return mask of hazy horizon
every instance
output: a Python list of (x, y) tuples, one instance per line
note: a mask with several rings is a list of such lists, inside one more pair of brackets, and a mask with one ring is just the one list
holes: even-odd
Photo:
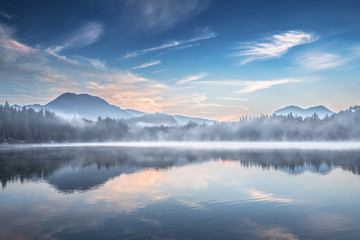
[[(331, 116), (334, 113), (338, 113), (347, 110), (351, 107), (355, 107), (358, 105), (349, 106), (344, 109), (340, 109), (338, 112), (334, 112), (330, 109), (323, 105), (314, 106), (306, 107), (291, 105), (286, 105), (278, 109), (275, 109), (275, 111), (267, 113), (262, 113), (255, 115), (245, 115), (240, 117), (258, 117), (264, 114), (267, 115), (277, 114), (278, 115), (287, 115), (289, 111), (295, 116), (303, 117), (310, 116), (315, 113), (319, 114), (319, 110), (312, 109), (319, 107), (325, 107), (325, 110), (331, 111), (326, 115)], [(93, 95), (85, 93), (81, 93), (77, 94), (76, 93), (66, 92), (49, 101), (44, 104), (35, 103), (22, 105), (15, 103), (9, 102), (7, 99), (6, 101), (10, 106), (17, 107), (24, 107), (24, 106), (32, 108), (32, 107), (36, 107), (35, 109), (36, 111), (40, 110), (40, 106), (43, 110), (47, 109), (53, 112), (57, 115), (63, 118), (71, 120), (75, 117), (80, 119), (84, 117), (89, 118), (78, 113), (72, 113), (68, 111), (63, 112), (55, 109), (50, 108), (46, 108), (46, 104), (51, 103), (68, 94), (79, 96), (86, 95), (91, 97), (98, 98), (98, 96)], [(180, 115), (175, 112), (171, 114), (164, 112), (156, 112), (152, 113), (146, 112), (141, 112), (147, 114), (159, 114)], [(291, 107), (299, 108), (304, 112), (300, 113), (296, 111), (287, 108), (293, 108)], [(206, 120), (217, 121), (221, 122), (218, 116), (210, 119), (204, 119)], [(116, 105), (112, 105), (113, 106), (118, 107), (123, 110), (133, 110), (138, 111), (138, 109), (126, 109)], [(229, 121), (238, 121), (239, 119), (233, 119)], [(323, 113), (320, 118), (324, 118), (325, 114)], [(111, 104), (104, 99), (100, 98), (101, 100), (105, 100), (107, 103)], [(89, 102), (89, 106), (91, 106), (92, 102)], [(195, 117), (189, 115), (185, 117)], [(279, 110), (284, 112), (277, 113)], [(0, 103), (1, 106), (5, 104)], [(111, 116), (107, 116), (111, 118)]]

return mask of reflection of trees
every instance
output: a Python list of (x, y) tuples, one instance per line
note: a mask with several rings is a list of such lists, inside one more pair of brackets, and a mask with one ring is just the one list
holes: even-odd
[[(145, 168), (166, 169), (174, 166), (213, 160), (226, 161), (236, 161), (245, 167), (260, 167), (266, 169), (281, 169), (294, 174), (297, 170), (303, 171), (306, 165), (310, 171), (319, 172), (322, 166), (327, 166), (329, 170), (333, 167), (340, 167), (355, 174), (360, 174), (360, 155), (359, 151), (321, 151), (277, 150), (245, 150), (239, 151), (231, 150), (190, 150), (170, 148), (113, 148), (109, 147), (89, 148), (41, 148), (14, 150), (9, 149), (0, 151), (0, 178), (3, 188), (8, 182), (15, 181), (20, 181), (46, 179), (59, 188), (66, 179), (59, 177), (55, 180), (50, 178), (55, 174), (67, 167), (79, 169), (71, 175), (82, 174), (82, 181), (88, 181), (89, 186), (85, 187), (78, 182), (76, 176), (72, 176), (73, 184), (67, 186), (67, 190), (86, 190), (105, 182), (110, 178), (117, 176), (123, 173), (132, 173)], [(89, 167), (96, 168), (100, 177), (96, 179), (96, 175), (92, 175), (87, 171)]]

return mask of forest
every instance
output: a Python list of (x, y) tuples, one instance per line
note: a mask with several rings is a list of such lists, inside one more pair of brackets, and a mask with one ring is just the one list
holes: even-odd
[(270, 115), (263, 115), (255, 117), (244, 117), (235, 122), (222, 122), (209, 125), (190, 122), (186, 125), (170, 126), (164, 126), (130, 127), (122, 120), (98, 117), (96, 121), (85, 119), (74, 118), (70, 120), (61, 117), (47, 110), (36, 111), (33, 109), (24, 107), (20, 109), (12, 107), (7, 103), (0, 105), (0, 143), (41, 143), (88, 142), (129, 141), (349, 141), (360, 140), (360, 106), (355, 106), (343, 111), (321, 119), (315, 114), (310, 117), (305, 118), (294, 116), (290, 113), (286, 116)]

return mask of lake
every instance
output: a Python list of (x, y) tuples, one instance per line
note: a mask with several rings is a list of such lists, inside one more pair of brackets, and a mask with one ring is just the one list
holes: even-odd
[(0, 145), (0, 176), (2, 187), (0, 194), (0, 239), (360, 239), (360, 148), (359, 143), (139, 143), (19, 145)]

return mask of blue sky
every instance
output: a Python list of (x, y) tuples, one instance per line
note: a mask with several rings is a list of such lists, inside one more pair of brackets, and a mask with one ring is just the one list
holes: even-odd
[(142, 0), (75, 1), (71, 2), (57, 1), (3, 1), (0, 5), (0, 102), (7, 100), (12, 104), (46, 103), (64, 92), (86, 93), (99, 96), (122, 108), (131, 108), (151, 113), (160, 112), (224, 120), (235, 120), (245, 115), (271, 114), (274, 110), (289, 105), (305, 107), (323, 104), (335, 112), (360, 103), (360, 1), (272, 1)]

